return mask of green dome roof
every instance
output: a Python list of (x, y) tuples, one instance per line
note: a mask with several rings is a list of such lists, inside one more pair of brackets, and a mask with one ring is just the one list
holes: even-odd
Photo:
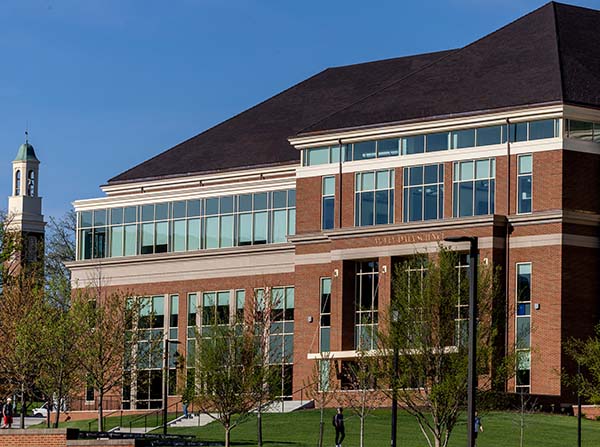
[(33, 146), (27, 142), (20, 146), (16, 157), (14, 161), (39, 161), (36, 156)]

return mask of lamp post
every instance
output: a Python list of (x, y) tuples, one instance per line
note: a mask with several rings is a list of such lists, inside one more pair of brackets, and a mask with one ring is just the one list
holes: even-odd
[(177, 344), (181, 343), (177, 340), (170, 340), (166, 334), (164, 340), (164, 351), (163, 366), (164, 370), (163, 379), (163, 428), (163, 434), (166, 435), (167, 433), (167, 423), (168, 391), (168, 384), (169, 362), (169, 343)]
[(397, 433), (397, 409), (398, 405), (397, 400), (398, 374), (398, 368), (399, 354), (397, 334), (397, 325), (399, 317), (397, 309), (392, 312), (393, 336), (393, 374), (392, 405), (391, 418), (392, 416), (391, 425), (391, 447), (396, 447)]
[(470, 242), (469, 259), (469, 314), (468, 337), (468, 359), (467, 400), (467, 447), (475, 447), (474, 428), (476, 407), (477, 373), (476, 367), (477, 329), (476, 323), (477, 315), (477, 249), (478, 241), (477, 237), (469, 236), (456, 236), (443, 239), (448, 242)]

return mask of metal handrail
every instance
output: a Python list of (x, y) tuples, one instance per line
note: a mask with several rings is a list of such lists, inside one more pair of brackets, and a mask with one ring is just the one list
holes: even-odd
[[(133, 423), (138, 421), (144, 418), (144, 431), (148, 430), (147, 429), (147, 420), (148, 416), (156, 415), (156, 422), (155, 427), (159, 425), (158, 422), (159, 415), (163, 412), (162, 408), (144, 414), (129, 421), (129, 431), (131, 432)], [(167, 410), (175, 405), (175, 413), (177, 418), (179, 413), (178, 406), (182, 401), (181, 400), (174, 403), (167, 407)]]

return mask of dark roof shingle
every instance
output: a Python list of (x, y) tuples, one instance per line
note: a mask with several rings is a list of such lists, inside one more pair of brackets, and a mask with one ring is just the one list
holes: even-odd
[(299, 162), (299, 152), (290, 145), (287, 138), (309, 125), (393, 82), (401, 77), (450, 53), (451, 51), (438, 52), (327, 69), (257, 105), (126, 171), (111, 179), (109, 183), (126, 182), (144, 179), (186, 175), (247, 167), (273, 166), (285, 163)]
[(369, 126), (413, 120), (472, 113), (538, 104), (564, 102), (600, 107), (600, 11), (551, 2), (459, 50), (373, 94), (304, 129), (301, 134), (321, 133), (329, 130)]

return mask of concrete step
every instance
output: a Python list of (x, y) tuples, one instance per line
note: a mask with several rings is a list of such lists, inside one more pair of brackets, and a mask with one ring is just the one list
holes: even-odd
[(146, 427), (148, 428), (140, 427), (132, 427), (131, 429), (128, 427), (116, 427), (110, 430), (110, 432), (129, 433), (141, 434), (145, 434), (150, 432), (156, 429), (160, 428), (160, 426), (158, 427)]
[(186, 419), (182, 416), (168, 423), (169, 427), (197, 427), (204, 426), (214, 421), (208, 414), (200, 414), (198, 415), (194, 414), (190, 414), (190, 417)]

